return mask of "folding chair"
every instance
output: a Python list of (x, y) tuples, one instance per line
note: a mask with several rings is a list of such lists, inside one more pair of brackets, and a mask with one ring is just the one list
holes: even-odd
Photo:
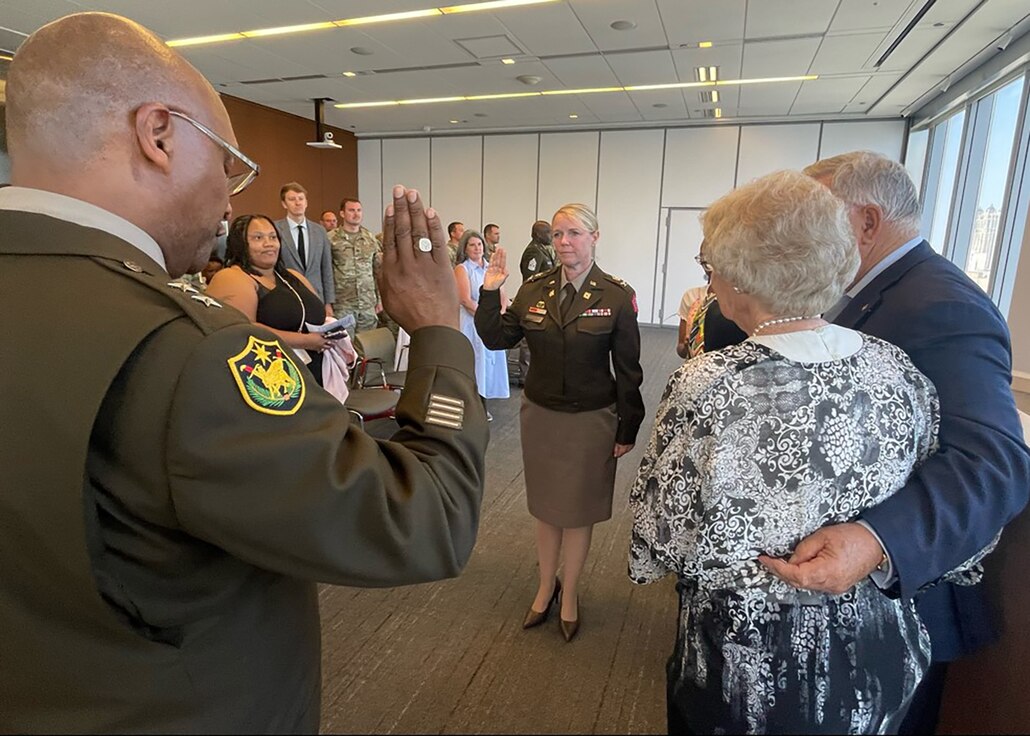
[[(383, 327), (359, 333), (355, 336), (354, 345), (359, 357), (354, 374), (354, 386), (360, 388), (376, 385), (385, 388), (403, 388), (407, 372), (387, 370), (393, 365), (396, 349), (395, 339), (389, 328)], [(371, 376), (368, 371), (373, 368)]]

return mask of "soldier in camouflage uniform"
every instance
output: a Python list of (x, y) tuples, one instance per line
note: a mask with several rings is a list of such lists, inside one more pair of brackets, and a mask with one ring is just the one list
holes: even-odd
[(355, 319), (357, 332), (375, 329), (378, 325), (378, 314), (383, 310), (373, 274), (373, 261), (380, 246), (374, 235), (361, 225), (362, 209), (359, 200), (347, 198), (341, 204), (341, 214), (343, 221), (338, 228), (329, 233), (332, 249), (333, 265), (336, 294), (334, 313), (337, 318), (352, 314)]

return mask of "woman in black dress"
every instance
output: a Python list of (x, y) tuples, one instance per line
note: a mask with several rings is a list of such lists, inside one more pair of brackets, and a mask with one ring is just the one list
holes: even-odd
[(286, 268), (282, 261), (279, 234), (272, 220), (263, 214), (237, 216), (230, 227), (227, 239), (225, 268), (215, 275), (207, 289), (207, 294), (238, 309), (253, 322), (269, 329), (287, 346), (304, 352), (311, 361), (305, 361), (318, 384), (322, 385), (322, 352), (332, 344), (320, 334), (307, 332), (306, 323), (321, 324), (325, 319), (324, 307), (308, 281), (302, 274)]

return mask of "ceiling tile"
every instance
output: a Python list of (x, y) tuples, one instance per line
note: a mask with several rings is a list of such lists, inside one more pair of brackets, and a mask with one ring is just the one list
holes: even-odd
[(870, 71), (874, 71), (871, 57), (884, 38), (883, 31), (865, 34), (828, 36), (824, 38), (810, 69), (810, 73), (823, 75), (853, 72), (865, 68), (867, 63)]
[[(568, 0), (580, 21), (598, 48), (604, 51), (634, 48), (644, 48), (668, 45), (668, 41), (654, 0)], [(635, 28), (623, 31), (613, 29), (610, 24), (621, 19), (637, 24)]]
[[(769, 41), (749, 41), (744, 44), (742, 78), (758, 78), (807, 75), (820, 44), (821, 38), (797, 39)], [(722, 78), (729, 78), (723, 73)]]
[(742, 116), (759, 116), (782, 115), (788, 114), (800, 89), (802, 83), (776, 83), (772, 84), (758, 84), (741, 86), (738, 110)]
[(614, 86), (619, 85), (619, 81), (602, 56), (583, 56), (575, 57), (543, 60), (544, 66), (567, 88), (585, 88)]
[(713, 6), (711, 0), (658, 0), (658, 5), (670, 46), (674, 48), (682, 44), (694, 45), (701, 41), (719, 41), (740, 40), (744, 38), (744, 29), (746, 0), (718, 0), (718, 12), (712, 12)]
[(617, 78), (622, 85), (674, 83), (680, 81), (671, 54), (668, 50), (611, 54), (606, 57)]
[(820, 113), (833, 114), (840, 113), (866, 83), (870, 77), (860, 77), (825, 79), (804, 82), (790, 110), (791, 114), (813, 114)]
[(919, 4), (912, 0), (900, 0), (893, 2), (886, 2), (882, 0), (841, 0), (829, 29), (830, 32), (849, 31), (864, 29), (889, 29), (894, 26), (910, 7)]
[(563, 2), (559, 4), (547, 4), (499, 11), (493, 14), (504, 27), (508, 29), (519, 42), (533, 54), (540, 57), (561, 54), (571, 54), (597, 51), (595, 44), (568, 5)]
[(821, 34), (826, 31), (837, 6), (837, 0), (760, 0), (760, 2), (748, 2), (745, 32), (745, 39), (768, 38), (809, 34)]

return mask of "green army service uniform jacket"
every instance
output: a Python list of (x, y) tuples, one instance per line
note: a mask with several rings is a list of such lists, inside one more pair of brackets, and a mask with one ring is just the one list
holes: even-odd
[(0, 210), (0, 309), (5, 316), (2, 353), (7, 391), (0, 428), (0, 732), (317, 732), (320, 706), (320, 631), (316, 581), (368, 587), (416, 583), (459, 574), (474, 545), (482, 493), (487, 424), (475, 387), (472, 350), (461, 332), (438, 326), (413, 333), (406, 385), (397, 408), (399, 431), (390, 442), (375, 441), (356, 428), (339, 402), (319, 388), (273, 334), (251, 324), (239, 312), (170, 282), (171, 278), (141, 251), (112, 235), (38, 214)]
[(373, 262), (376, 255), (381, 249), (374, 235), (364, 227), (360, 227), (358, 233), (348, 233), (340, 226), (329, 233), (332, 253), (335, 293), (334, 312), (337, 317), (354, 314), (359, 332), (377, 327), (377, 315), (375, 309), (380, 299), (373, 272)]
[(525, 337), (531, 353), (530, 369), (525, 381), (525, 395), (536, 404), (556, 411), (575, 412), (595, 410), (615, 404), (618, 417), (616, 443), (633, 445), (645, 412), (641, 393), (640, 338), (634, 292), (626, 282), (606, 274), (594, 263), (572, 308), (563, 321), (559, 313), (560, 266), (536, 276), (522, 285), (508, 310), (501, 314), (499, 290), (481, 289), (475, 320), (476, 329), (487, 348), (495, 350), (510, 349)]

